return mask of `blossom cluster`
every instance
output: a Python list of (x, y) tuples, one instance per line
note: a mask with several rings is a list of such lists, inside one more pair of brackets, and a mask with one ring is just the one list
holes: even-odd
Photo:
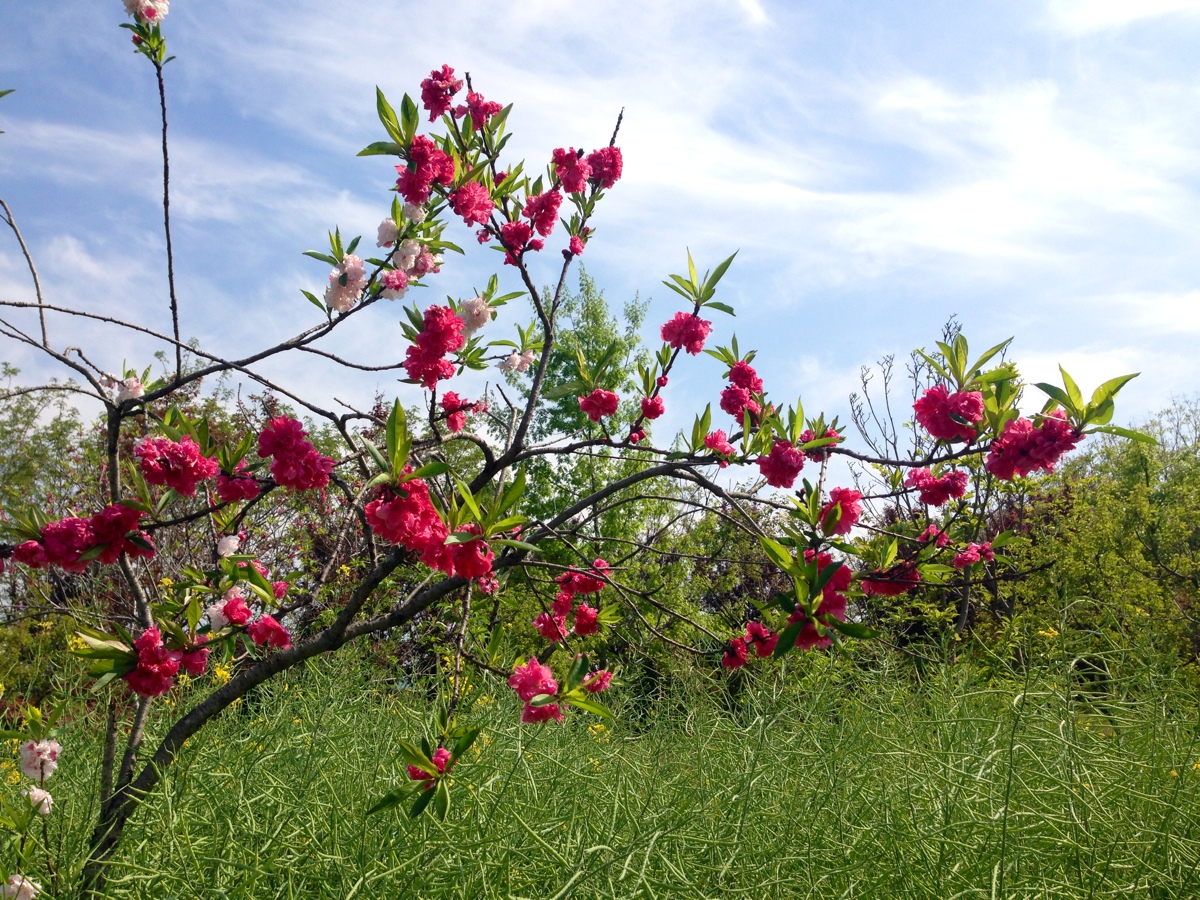
[[(532, 701), (539, 697), (556, 697), (559, 693), (559, 685), (550, 667), (539, 662), (534, 656), (524, 665), (517, 665), (507, 682), (524, 704), (521, 716), (522, 723), (541, 723), (551, 721), (563, 722), (564, 716), (559, 702), (545, 702), (535, 706)], [(583, 679), (581, 687), (589, 693), (595, 694), (607, 690), (614, 674), (607, 670), (599, 670), (589, 674)]]
[(972, 441), (977, 435), (976, 425), (984, 418), (984, 406), (982, 393), (978, 391), (963, 391), (950, 393), (945, 385), (939, 384), (925, 391), (914, 404), (915, 419), (935, 439), (949, 441)]
[[(682, 349), (691, 355), (698, 355), (703, 349), (705, 341), (712, 329), (711, 321), (701, 319), (698, 315), (679, 312), (660, 328), (660, 334), (663, 341), (674, 349)], [(758, 388), (761, 392), (761, 380)]]
[(134, 455), (138, 460), (141, 473), (148, 484), (169, 487), (182, 496), (193, 497), (199, 483), (216, 476), (220, 469), (215, 459), (204, 456), (200, 447), (190, 435), (184, 435), (178, 442), (163, 436), (148, 436), (139, 440), (134, 448)]
[(124, 0), (126, 13), (141, 23), (153, 25), (158, 23), (169, 13), (169, 0)]
[(1022, 417), (1008, 423), (1000, 436), (992, 445), (985, 463), (986, 470), (1002, 480), (1011, 480), (1016, 476), (1024, 477), (1037, 470), (1050, 473), (1063, 455), (1076, 447), (1084, 437), (1066, 418), (1064, 413), (1060, 410), (1042, 418), (1040, 424), (1036, 426), (1028, 419)]
[(462, 348), (466, 343), (463, 320), (448, 307), (432, 305), (424, 311), (423, 327), (414, 344), (407, 347), (404, 367), (411, 379), (422, 384), (426, 389), (433, 389), (439, 380), (448, 379), (454, 375), (455, 368), (453, 363), (446, 359), (446, 355)]
[(458, 433), (464, 428), (467, 414), (487, 411), (487, 403), (483, 401), (470, 401), (463, 398), (453, 391), (447, 391), (441, 399), (440, 404), (446, 417), (447, 428), (453, 433)]
[(619, 404), (619, 396), (612, 391), (596, 388), (587, 396), (578, 398), (579, 409), (593, 422), (599, 422), (602, 417), (614, 415), (617, 411)]
[(259, 436), (257, 451), (260, 458), (272, 457), (270, 471), (277, 484), (298, 490), (308, 490), (326, 487), (334, 464), (333, 460), (320, 454), (307, 438), (307, 434), (299, 421), (287, 416), (279, 416), (270, 420)]
[(543, 638), (553, 643), (563, 640), (568, 634), (566, 623), (567, 617), (573, 614), (573, 624), (569, 632), (581, 637), (597, 633), (599, 629), (598, 619), (599, 609), (583, 602), (575, 608), (575, 597), (580, 595), (598, 594), (605, 585), (609, 570), (607, 562), (602, 559), (595, 559), (591, 573), (572, 571), (563, 573), (556, 578), (558, 590), (550, 611), (539, 614), (532, 622)]
[(760, 415), (763, 409), (755, 397), (761, 398), (763, 383), (754, 368), (744, 361), (736, 364), (731, 368), (729, 375), (731, 384), (721, 392), (720, 407), (723, 411), (732, 416), (740, 423), (743, 418), (744, 411), (748, 409), (753, 419)]
[[(19, 747), (19, 766), (21, 773), (36, 783), (24, 786), (20, 793), (36, 814), (47, 817), (54, 807), (54, 798), (45, 788), (45, 783), (56, 771), (62, 748), (58, 741), (50, 739), (24, 741)], [(19, 874), (14, 873), (9, 876), (4, 883), (0, 883), (0, 898), (13, 898), (17, 900), (33, 900), (41, 891), (40, 885)]]
[(328, 307), (341, 313), (345, 313), (355, 305), (368, 281), (363, 260), (352, 253), (348, 253), (343, 256), (342, 260), (330, 273), (324, 299)]
[(123, 553), (132, 558), (153, 557), (155, 553), (149, 535), (137, 529), (143, 512), (115, 503), (89, 518), (68, 517), (41, 527), (39, 540), (26, 541), (14, 548), (12, 556), (16, 561), (37, 569), (53, 565), (75, 573), (83, 573), (90, 560), (84, 558), (98, 548), (103, 548), (94, 558), (104, 564), (114, 564)]
[[(427, 791), (433, 787), (436, 779), (426, 771), (416, 766), (408, 765), (407, 770), (411, 780), (423, 782), (422, 789)], [(451, 752), (446, 747), (438, 747), (431, 759), (439, 774), (444, 774), (451, 759)]]
[(244, 461), (238, 461), (232, 472), (228, 473), (223, 472), (217, 476), (216, 491), (217, 495), (221, 502), (226, 503), (255, 500), (260, 494), (260, 486), (256, 478), (247, 472)]
[(920, 503), (933, 506), (942, 506), (952, 499), (959, 499), (965, 495), (968, 482), (968, 473), (961, 470), (950, 471), (941, 476), (934, 476), (929, 468), (922, 468), (911, 471), (904, 481), (906, 487), (918, 490)]

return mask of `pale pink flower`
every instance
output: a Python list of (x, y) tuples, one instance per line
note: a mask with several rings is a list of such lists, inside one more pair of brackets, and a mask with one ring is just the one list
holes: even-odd
[(408, 275), (401, 269), (393, 269), (383, 273), (380, 280), (382, 287), (381, 296), (386, 299), (393, 300), (402, 299), (406, 293), (408, 286)]
[(127, 14), (146, 24), (156, 24), (169, 13), (169, 0), (124, 0), (124, 4)]
[(216, 547), (218, 556), (222, 558), (226, 558), (235, 554), (239, 549), (241, 541), (239, 535), (227, 535), (218, 539)]
[(116, 384), (116, 402), (121, 403), (130, 399), (136, 399), (144, 396), (144, 388), (139, 378), (135, 376), (132, 376)]
[(52, 811), (54, 801), (50, 793), (44, 789), (36, 785), (31, 785), (22, 790), (22, 794), (39, 815), (46, 816)]
[(55, 740), (44, 740), (36, 742), (31, 740), (22, 744), (20, 748), (20, 767), (23, 774), (30, 779), (41, 782), (53, 775), (58, 765), (58, 757), (62, 749), (61, 745)]
[(392, 218), (389, 217), (382, 220), (378, 226), (377, 235), (377, 248), (390, 247), (396, 243), (398, 236), (398, 229), (396, 223)]
[(463, 331), (464, 336), (468, 338), (489, 323), (491, 319), (491, 308), (483, 297), (477, 296), (461, 304), (457, 313), (462, 319), (464, 324)]
[(523, 373), (535, 362), (537, 357), (535, 351), (531, 349), (523, 352), (521, 355), (520, 361), (517, 366), (517, 371)]
[(516, 371), (521, 362), (521, 355), (514, 351), (507, 357), (498, 364), (498, 368), (505, 373)]
[(403, 214), (406, 219), (415, 224), (419, 224), (426, 220), (427, 214), (426, 208), (420, 205), (406, 201), (403, 205)]
[(6, 900), (34, 900), (41, 891), (41, 886), (19, 874), (14, 874), (9, 877), (7, 883), (0, 885), (0, 898), (6, 898)]

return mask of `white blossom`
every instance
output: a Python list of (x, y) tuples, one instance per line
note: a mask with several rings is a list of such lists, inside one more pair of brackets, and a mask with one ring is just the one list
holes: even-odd
[(30, 779), (40, 782), (52, 776), (58, 767), (58, 757), (62, 749), (61, 745), (55, 740), (44, 740), (36, 742), (31, 740), (22, 744), (20, 748), (20, 767), (23, 774)]
[(53, 799), (50, 793), (41, 787), (34, 785), (30, 785), (23, 790), (22, 793), (37, 813), (43, 816), (49, 815), (53, 807)]
[(420, 224), (427, 218), (427, 210), (422, 206), (409, 202), (405, 202), (403, 206), (403, 214), (406, 219), (415, 224)]
[(34, 900), (41, 891), (40, 885), (18, 874), (12, 874), (6, 883), (0, 886), (0, 898), (8, 898), (8, 900)]
[(218, 556), (222, 558), (226, 558), (236, 553), (240, 546), (241, 541), (239, 535), (227, 535), (218, 539), (216, 547)]
[(491, 308), (483, 297), (478, 296), (461, 304), (458, 310), (458, 314), (464, 322), (463, 333), (464, 337), (469, 339), (474, 333), (485, 326), (491, 319)]

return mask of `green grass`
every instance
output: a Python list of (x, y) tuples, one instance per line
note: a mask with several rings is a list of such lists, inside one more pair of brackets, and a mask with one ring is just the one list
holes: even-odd
[[(479, 685), (462, 717), (485, 733), (454, 772), (453, 805), (445, 823), (393, 811), (367, 818), (363, 811), (405, 775), (394, 741), (419, 738), (428, 715), (423, 692), (394, 688), (358, 662), (313, 665), (270, 687), (254, 710), (234, 710), (189, 743), (173, 774), (133, 820), (112, 871), (111, 896), (147, 898), (330, 898), (1015, 897), (1200, 896), (1200, 783), (1197, 703), (1166, 673), (1117, 686), (1099, 707), (1079, 703), (1064, 679), (1045, 673), (1023, 682), (987, 687), (972, 682), (965, 665), (916, 683), (909, 674), (861, 672), (815, 655), (792, 661), (783, 679), (759, 679), (731, 702), (715, 679), (640, 705), (613, 692), (625, 714), (597, 735), (594, 716), (573, 715), (566, 726), (519, 726), (512, 692), (497, 683)], [(88, 772), (76, 747), (68, 747), (57, 787), (67, 853), (86, 835)]]

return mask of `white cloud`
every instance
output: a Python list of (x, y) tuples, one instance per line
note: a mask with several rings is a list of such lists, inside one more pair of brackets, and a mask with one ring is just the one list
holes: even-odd
[(1184, 15), (1194, 17), (1200, 14), (1200, 0), (1050, 0), (1048, 10), (1050, 21), (1055, 27), (1072, 34), (1083, 34), (1109, 29), (1119, 29), (1141, 20), (1171, 15)]

